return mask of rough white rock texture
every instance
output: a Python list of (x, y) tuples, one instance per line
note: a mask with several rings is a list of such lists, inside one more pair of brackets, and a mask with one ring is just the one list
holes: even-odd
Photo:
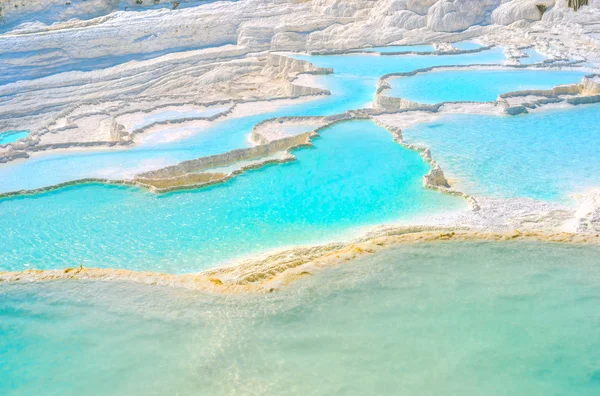
[(531, 22), (541, 20), (543, 15), (547, 9), (553, 7), (555, 3), (555, 0), (511, 0), (503, 4), (493, 11), (492, 16), (492, 22), (501, 25), (509, 25), (518, 21), (526, 21)]
[(484, 25), (490, 23), (492, 11), (501, 4), (501, 0), (439, 0), (429, 9), (427, 19), (427, 27), (433, 31), (452, 32), (464, 30), (474, 25)]

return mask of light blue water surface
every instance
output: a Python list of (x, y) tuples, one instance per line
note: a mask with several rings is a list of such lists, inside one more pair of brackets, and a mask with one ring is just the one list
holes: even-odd
[[(328, 238), (339, 238), (359, 227), (464, 207), (464, 201), (421, 189), (421, 178), (429, 169), (415, 153), (404, 150), (394, 143), (387, 132), (366, 122), (342, 123), (326, 131), (314, 149), (297, 151), (301, 161), (251, 172), (224, 185), (202, 190), (159, 197), (139, 189), (96, 185), (70, 188), (43, 195), (0, 201), (0, 210), (6, 220), (0, 224), (0, 232), (4, 237), (0, 252), (0, 268), (18, 270), (26, 267), (55, 268), (78, 265), (180, 272), (197, 271), (229, 259), (286, 245), (316, 243)], [(377, 78), (384, 73), (436, 64), (498, 62), (502, 57), (501, 50), (461, 56), (399, 56), (386, 57), (355, 55), (306, 57), (320, 66), (334, 68), (339, 74), (322, 77), (333, 92), (332, 96), (282, 108), (270, 113), (227, 120), (189, 138), (159, 146), (145, 145), (127, 151), (44, 155), (0, 167), (2, 191), (36, 187), (94, 175), (104, 176), (114, 167), (116, 174), (124, 169), (136, 169), (148, 161), (162, 161), (160, 166), (245, 146), (252, 127), (261, 120), (280, 115), (316, 115), (340, 113), (349, 109), (364, 107), (374, 94)]]
[(280, 291), (266, 295), (217, 296), (182, 290), (114, 282), (65, 282), (0, 284), (0, 394), (5, 395), (209, 395), (266, 394), (347, 395), (493, 395), (502, 396), (567, 395), (594, 396), (600, 394), (600, 297), (599, 247), (504, 242), (500, 243), (444, 243), (397, 247), (305, 278)]
[(492, 49), (475, 53), (451, 55), (411, 55), (385, 56), (354, 54), (332, 55), (293, 55), (294, 58), (306, 60), (320, 67), (332, 67), (337, 75), (344, 76), (348, 75), (366, 78), (378, 78), (385, 74), (396, 72), (405, 72), (417, 69), (440, 65), (488, 64), (497, 64), (506, 61), (502, 48), (492, 48)]
[(545, 200), (568, 202), (570, 194), (600, 186), (600, 105), (596, 104), (557, 110), (548, 110), (520, 116), (458, 115), (447, 116), (437, 121), (423, 124), (404, 130), (403, 135), (408, 142), (423, 144), (431, 148), (433, 157), (438, 161), (447, 174), (458, 179), (458, 188), (471, 194), (510, 197), (526, 197)]
[(149, 170), (204, 156), (221, 153), (250, 145), (248, 138), (253, 126), (259, 122), (273, 117), (300, 115), (309, 116), (338, 114), (348, 110), (366, 107), (372, 102), (378, 78), (386, 73), (408, 71), (418, 68), (440, 65), (482, 63), (495, 64), (506, 60), (500, 48), (466, 55), (422, 56), (382, 56), (354, 54), (350, 55), (320, 56), (297, 55), (296, 58), (305, 59), (321, 67), (332, 67), (336, 74), (319, 77), (331, 91), (333, 95), (306, 102), (283, 106), (271, 112), (219, 122), (209, 128), (198, 128), (197, 134), (184, 139), (167, 143), (142, 145), (127, 150), (61, 153), (52, 153), (36, 155), (24, 162), (12, 163), (0, 166), (0, 192), (38, 188), (71, 180), (92, 177), (103, 177), (119, 179), (136, 173), (141, 169)]
[(323, 131), (314, 148), (295, 150), (298, 161), (282, 165), (276, 165), (249, 172), (225, 184), (203, 189), (160, 196), (136, 188), (95, 185), (77, 186), (35, 196), (0, 200), (0, 211), (4, 220), (0, 224), (0, 269), (5, 270), (22, 270), (28, 268), (63, 268), (78, 265), (180, 273), (201, 271), (223, 261), (288, 245), (309, 244), (342, 237), (358, 227), (412, 218), (421, 215), (466, 208), (464, 200), (422, 188), (421, 177), (431, 169), (416, 152), (405, 149), (394, 142), (388, 131), (368, 121), (354, 121), (338, 124)]
[[(365, 48), (361, 50), (371, 52), (390, 53), (398, 52), (398, 53), (421, 52), (433, 52), (434, 50), (433, 45), (399, 45), (385, 46)], [(463, 50), (472, 50), (477, 49), (482, 47), (481, 45), (474, 42), (465, 41), (463, 42), (459, 42), (451, 44), (457, 48)]]
[(15, 142), (20, 139), (27, 137), (29, 135), (29, 131), (21, 130), (12, 130), (10, 131), (0, 132), (0, 145), (2, 145)]
[(531, 48), (530, 49), (526, 49), (525, 52), (529, 55), (528, 57), (519, 59), (520, 63), (523, 64), (532, 64), (542, 62), (546, 59), (546, 57), (535, 50), (535, 49)]
[(582, 77), (589, 73), (575, 71), (508, 69), (502, 70), (446, 70), (423, 73), (412, 76), (389, 79), (392, 90), (388, 94), (392, 96), (401, 97), (418, 103), (431, 104), (452, 101), (474, 101), (483, 102), (496, 100), (499, 94), (516, 91), (535, 89), (550, 89), (557, 85), (579, 83)]

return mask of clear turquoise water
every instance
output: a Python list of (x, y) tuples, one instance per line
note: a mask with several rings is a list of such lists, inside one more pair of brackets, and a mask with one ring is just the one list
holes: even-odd
[(549, 110), (527, 115), (517, 116), (452, 115), (434, 122), (417, 125), (404, 131), (404, 137), (411, 143), (418, 142), (432, 148), (432, 154), (449, 175), (458, 179), (458, 188), (473, 194), (512, 197), (528, 197), (543, 200), (568, 201), (569, 194), (600, 186), (600, 159), (598, 148), (600, 144), (600, 105), (588, 105), (570, 109)]
[[(311, 56), (295, 56), (321, 66), (334, 68), (336, 74), (320, 77), (322, 81), (331, 91), (333, 95), (308, 102), (283, 106), (272, 112), (220, 122), (208, 129), (198, 128), (197, 133), (189, 138), (167, 143), (142, 145), (132, 149), (115, 152), (98, 151), (94, 152), (60, 153), (37, 155), (25, 161), (0, 166), (0, 192), (38, 188), (71, 180), (90, 177), (121, 178), (134, 176), (141, 169), (149, 170), (204, 156), (249, 146), (248, 136), (256, 123), (273, 117), (300, 115), (330, 115), (368, 106), (372, 102), (378, 78), (385, 73), (408, 71), (419, 68), (437, 65), (482, 63), (495, 64), (505, 60), (501, 48), (460, 56), (388, 56), (384, 57), (367, 55)], [(179, 129), (174, 127), (174, 133)]]
[(489, 50), (470, 54), (454, 55), (412, 55), (384, 56), (353, 54), (335, 55), (293, 55), (294, 58), (306, 60), (320, 67), (329, 67), (334, 69), (335, 73), (341, 76), (351, 75), (366, 78), (378, 78), (385, 74), (396, 72), (407, 72), (412, 70), (434, 66), (443, 65), (486, 64), (497, 64), (506, 61), (502, 48), (494, 48)]
[(367, 121), (355, 121), (338, 124), (325, 130), (312, 148), (296, 150), (298, 161), (282, 165), (276, 165), (249, 172), (225, 184), (205, 189), (159, 196), (136, 188), (95, 185), (78, 186), (36, 196), (0, 200), (0, 212), (5, 220), (0, 223), (0, 269), (5, 270), (22, 270), (28, 268), (64, 268), (78, 265), (180, 273), (199, 271), (229, 259), (288, 245), (309, 244), (343, 237), (357, 228), (466, 207), (466, 203), (460, 198), (448, 196), (423, 188), (421, 178), (430, 168), (417, 153), (403, 148), (394, 142), (386, 130)]
[[(402, 53), (415, 52), (433, 52), (434, 50), (433, 45), (404, 45), (402, 46), (388, 46), (365, 48), (364, 51), (385, 53), (394, 52)], [(481, 45), (474, 42), (465, 41), (463, 42), (452, 43), (457, 48), (463, 50), (472, 50), (476, 49), (481, 48)]]
[(521, 58), (520, 61), (521, 64), (529, 64), (538, 63), (543, 61), (547, 58), (546, 57), (538, 52), (534, 49), (528, 49), (524, 51), (529, 55), (527, 58)]
[[(324, 76), (334, 95), (317, 99), (306, 103), (287, 105), (267, 113), (244, 117), (233, 118), (217, 123), (212, 127), (204, 129), (198, 128), (195, 135), (178, 141), (158, 144), (144, 144), (125, 151), (111, 152), (106, 151), (61, 153), (35, 156), (24, 162), (12, 163), (0, 166), (0, 192), (38, 188), (67, 181), (91, 177), (103, 177), (117, 179), (133, 176), (142, 169), (149, 170), (204, 156), (222, 153), (231, 150), (250, 146), (248, 138), (254, 125), (266, 119), (283, 116), (302, 115), (326, 115), (342, 113), (349, 109), (362, 108), (372, 99), (371, 93), (376, 89), (367, 81), (362, 80), (350, 81), (342, 81), (336, 76)], [(183, 127), (173, 126), (172, 131), (178, 132)]]
[(463, 42), (452, 43), (453, 46), (459, 49), (464, 50), (472, 50), (477, 49), (483, 47), (479, 44), (474, 42), (465, 41)]
[(577, 83), (588, 73), (573, 71), (536, 70), (507, 69), (509, 70), (464, 70), (436, 71), (408, 77), (394, 78), (389, 81), (392, 89), (389, 95), (399, 97), (420, 103), (432, 104), (450, 101), (476, 101), (483, 102), (496, 100), (499, 94), (515, 91), (533, 89), (549, 89), (557, 85)]
[(42, 284), (0, 284), (0, 393), (4, 395), (93, 395), (118, 394), (135, 395), (194, 394), (427, 395), (596, 395), (600, 393), (600, 302), (598, 247), (510, 243), (478, 243), (405, 246), (311, 276), (277, 293), (264, 296), (215, 297), (189, 291), (116, 283), (57, 282)]
[(29, 131), (20, 130), (12, 130), (10, 131), (0, 132), (0, 145), (11, 143), (12, 143), (18, 140), (26, 137), (29, 135)]
[[(367, 122), (342, 123), (326, 131), (314, 149), (298, 150), (299, 162), (271, 167), (248, 173), (224, 185), (196, 191), (159, 196), (133, 188), (93, 185), (73, 187), (49, 194), (0, 201), (0, 210), (7, 220), (0, 223), (3, 244), (0, 248), (0, 268), (8, 270), (31, 268), (60, 268), (79, 265), (152, 270), (177, 273), (201, 270), (227, 260), (288, 245), (309, 244), (347, 236), (359, 227), (407, 219), (465, 207), (462, 199), (449, 197), (421, 188), (421, 178), (429, 169), (416, 154), (394, 144), (387, 132)], [(340, 113), (349, 109), (364, 107), (374, 93), (377, 79), (381, 74), (438, 64), (499, 62), (503, 57), (500, 49), (462, 56), (397, 56), (385, 57), (353, 55), (307, 57), (320, 66), (334, 68), (337, 74), (321, 77), (332, 91), (332, 96), (280, 108), (270, 113), (227, 120), (189, 138), (159, 146), (145, 145), (124, 151), (43, 155), (0, 167), (0, 186), (3, 191), (36, 187), (89, 176), (116, 177), (127, 170), (131, 175), (144, 165), (156, 168), (183, 160), (222, 152), (247, 145), (247, 137), (254, 125), (264, 119), (284, 115), (319, 115)]]

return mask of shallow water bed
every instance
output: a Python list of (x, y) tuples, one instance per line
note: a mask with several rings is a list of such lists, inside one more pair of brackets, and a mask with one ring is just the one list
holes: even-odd
[(499, 94), (517, 91), (539, 89), (550, 89), (558, 85), (579, 83), (586, 73), (575, 71), (543, 70), (535, 69), (477, 70), (462, 70), (458, 69), (428, 72), (407, 77), (390, 78), (391, 89), (389, 96), (401, 97), (414, 102), (430, 104), (453, 101), (474, 101), (483, 102), (496, 100)]
[(287, 245), (312, 244), (346, 236), (358, 227), (409, 219), (419, 216), (466, 208), (466, 201), (422, 188), (422, 176), (431, 169), (416, 152), (408, 150), (395, 143), (388, 131), (368, 121), (342, 122), (322, 131), (322, 136), (314, 141), (315, 147), (295, 150), (297, 161), (248, 172), (224, 184), (203, 189), (160, 196), (137, 188), (93, 185), (75, 186), (36, 196), (0, 200), (0, 212), (5, 220), (0, 223), (0, 233), (3, 237), (0, 247), (0, 270), (22, 270), (28, 268), (64, 268), (78, 265), (180, 273), (201, 271), (223, 261)]
[(23, 130), (12, 130), (10, 131), (0, 132), (0, 145), (2, 145), (15, 142), (20, 139), (27, 137), (29, 135), (29, 131)]
[(478, 49), (482, 47), (483, 46), (475, 42), (467, 41), (462, 41), (464, 42), (460, 42), (452, 43), (453, 46), (461, 50), (468, 50), (466, 51)]
[(409, 143), (419, 143), (431, 148), (432, 154), (450, 178), (457, 178), (456, 188), (471, 194), (510, 197), (527, 197), (536, 199), (568, 202), (570, 193), (581, 192), (600, 186), (600, 157), (597, 152), (600, 145), (600, 104), (543, 111), (532, 114), (518, 116), (452, 115), (433, 122), (419, 124), (402, 132)]
[[(409, 71), (418, 68), (439, 65), (481, 63), (496, 64), (506, 60), (500, 48), (474, 54), (460, 55), (399, 56), (351, 55), (319, 56), (297, 55), (293, 57), (314, 62), (318, 67), (333, 67), (336, 74), (315, 77), (332, 92), (331, 96), (283, 105), (276, 109), (254, 115), (227, 119), (208, 128), (202, 127), (185, 131), (187, 138), (154, 144), (144, 144), (128, 150), (85, 152), (59, 152), (36, 155), (26, 161), (0, 166), (0, 192), (14, 191), (22, 189), (33, 189), (77, 179), (96, 177), (116, 179), (129, 178), (140, 172), (159, 168), (187, 160), (250, 146), (248, 137), (254, 125), (266, 119), (284, 116), (315, 116), (339, 114), (346, 111), (370, 106), (376, 90), (377, 79), (385, 73)], [(171, 134), (180, 133), (182, 128), (173, 127)]]
[(524, 58), (520, 58), (519, 60), (521, 64), (532, 64), (542, 62), (547, 59), (546, 57), (535, 50), (535, 49), (531, 48), (524, 51), (528, 56)]
[(600, 314), (597, 309), (600, 293), (599, 247), (533, 243), (443, 243), (402, 246), (307, 277), (285, 289), (267, 296), (211, 296), (189, 291), (121, 283), (62, 281), (38, 284), (0, 284), (0, 371), (3, 375), (0, 394), (75, 394), (310, 394), (501, 395), (563, 394), (596, 395), (600, 392)]

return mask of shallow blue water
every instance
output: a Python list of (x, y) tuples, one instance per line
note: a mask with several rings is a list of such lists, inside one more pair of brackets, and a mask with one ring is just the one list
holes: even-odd
[(488, 64), (497, 64), (506, 61), (502, 48), (492, 48), (492, 49), (475, 53), (458, 55), (410, 55), (388, 56), (352, 54), (336, 55), (293, 55), (294, 58), (306, 60), (320, 67), (329, 67), (334, 69), (335, 73), (341, 76), (351, 75), (366, 78), (378, 78), (385, 74), (396, 72), (407, 72), (417, 69), (440, 65)]
[[(347, 110), (365, 107), (372, 99), (375, 89), (374, 80), (343, 78), (333, 75), (321, 77), (334, 95), (316, 99), (305, 103), (296, 103), (283, 106), (274, 111), (250, 116), (234, 118), (219, 122), (208, 128), (198, 128), (195, 135), (181, 140), (157, 144), (145, 144), (122, 151), (113, 152), (107, 151), (38, 154), (24, 162), (11, 163), (0, 166), (0, 192), (38, 188), (67, 181), (91, 177), (98, 177), (120, 179), (133, 176), (141, 170), (155, 169), (198, 157), (222, 153), (231, 150), (251, 146), (248, 138), (254, 125), (266, 119), (284, 116), (301, 115), (328, 115), (342, 113)], [(173, 131), (182, 130), (180, 126), (173, 126)]]
[[(407, 219), (414, 216), (464, 207), (464, 201), (421, 189), (421, 178), (429, 169), (415, 153), (406, 151), (393, 143), (388, 133), (366, 122), (343, 123), (327, 131), (315, 149), (297, 151), (301, 161), (283, 166), (275, 166), (249, 173), (224, 185), (208, 189), (159, 197), (133, 188), (95, 186), (75, 187), (35, 197), (0, 201), (0, 211), (10, 220), (0, 224), (0, 233), (6, 236), (0, 251), (0, 268), (18, 270), (26, 267), (57, 268), (76, 265), (99, 266), (179, 272), (197, 271), (228, 259), (291, 244), (306, 244), (343, 236), (360, 226)], [(334, 95), (299, 104), (290, 105), (269, 113), (227, 120), (189, 138), (159, 146), (146, 144), (127, 151), (45, 155), (0, 167), (1, 187), (3, 191), (43, 186), (82, 177), (122, 175), (124, 168), (134, 174), (139, 167), (156, 168), (184, 160), (247, 146), (247, 137), (254, 125), (264, 119), (284, 115), (319, 115), (340, 113), (350, 109), (364, 107), (374, 94), (376, 81), (381, 74), (441, 63), (500, 62), (501, 51), (486, 51), (481, 53), (461, 56), (409, 56), (387, 57), (351, 55), (307, 57), (321, 66), (332, 67), (342, 73), (321, 77)], [(373, 145), (371, 150), (364, 150), (365, 145)], [(360, 138), (366, 130), (369, 138)]]
[[(396, 46), (387, 46), (366, 48), (362, 49), (363, 51), (384, 53), (395, 52), (401, 53), (416, 52), (433, 52), (435, 48), (431, 45), (400, 45)], [(463, 50), (472, 50), (477, 49), (482, 47), (481, 45), (474, 42), (465, 41), (463, 42), (459, 42), (451, 44), (457, 48)]]
[(132, 395), (199, 394), (222, 395), (240, 394), (381, 395), (598, 395), (600, 391), (600, 333), (599, 247), (506, 243), (442, 243), (400, 247), (320, 272), (274, 294), (214, 297), (190, 291), (112, 282), (58, 282), (30, 284), (0, 284), (0, 395)]
[(408, 77), (393, 78), (389, 81), (392, 88), (388, 95), (399, 97), (420, 103), (432, 104), (450, 101), (476, 101), (483, 102), (496, 100), (499, 94), (516, 91), (534, 89), (550, 89), (557, 85), (578, 83), (587, 73), (575, 71), (537, 70), (508, 69), (506, 70), (464, 70), (436, 71), (419, 74)]
[(394, 142), (387, 131), (367, 121), (355, 121), (338, 124), (325, 130), (312, 148), (296, 150), (298, 161), (282, 165), (276, 165), (249, 172), (225, 184), (209, 188), (160, 196), (135, 188), (94, 185), (72, 187), (38, 196), (0, 200), (0, 212), (5, 220), (0, 223), (0, 269), (5, 270), (22, 270), (28, 268), (61, 268), (79, 265), (181, 273), (203, 270), (229, 259), (288, 245), (317, 243), (327, 239), (339, 239), (358, 227), (371, 225), (467, 207), (462, 199), (423, 189), (421, 177), (430, 170), (417, 153), (403, 148)]
[(529, 56), (525, 58), (521, 58), (520, 61), (521, 64), (532, 64), (542, 62), (546, 59), (546, 57), (535, 50), (535, 49), (531, 48), (524, 51), (529, 55)]
[(9, 144), (7, 143), (12, 143), (18, 140), (26, 137), (29, 135), (29, 131), (22, 131), (12, 130), (10, 131), (0, 132), (0, 145)]
[(418, 68), (439, 65), (477, 63), (499, 63), (505, 60), (501, 50), (494, 49), (479, 53), (460, 56), (378, 56), (372, 55), (307, 56), (299, 55), (294, 57), (308, 60), (322, 67), (333, 67), (336, 74), (318, 77), (331, 91), (333, 95), (306, 102), (287, 105), (271, 112), (220, 122), (209, 128), (198, 128), (196, 135), (181, 140), (161, 144), (159, 148), (154, 144), (137, 146), (131, 149), (114, 152), (103, 151), (78, 153), (51, 153), (34, 156), (25, 162), (15, 163), (0, 166), (0, 192), (38, 188), (71, 180), (92, 177), (116, 178), (130, 177), (142, 170), (154, 169), (191, 159), (249, 146), (248, 136), (256, 123), (273, 117), (300, 115), (330, 115), (368, 106), (372, 102), (378, 78), (385, 73), (408, 71)]
[(465, 42), (460, 42), (452, 43), (453, 46), (459, 49), (464, 50), (472, 50), (477, 49), (483, 47), (479, 44), (474, 42), (464, 41)]
[(470, 193), (508, 197), (528, 197), (537, 199), (567, 202), (571, 193), (584, 191), (590, 188), (600, 186), (600, 157), (598, 149), (600, 145), (600, 104), (557, 110), (549, 110), (527, 115), (517, 116), (454, 115), (434, 122), (418, 125), (404, 131), (405, 140), (412, 143), (418, 142), (430, 147), (434, 157), (451, 177), (457, 178), (458, 188)]

